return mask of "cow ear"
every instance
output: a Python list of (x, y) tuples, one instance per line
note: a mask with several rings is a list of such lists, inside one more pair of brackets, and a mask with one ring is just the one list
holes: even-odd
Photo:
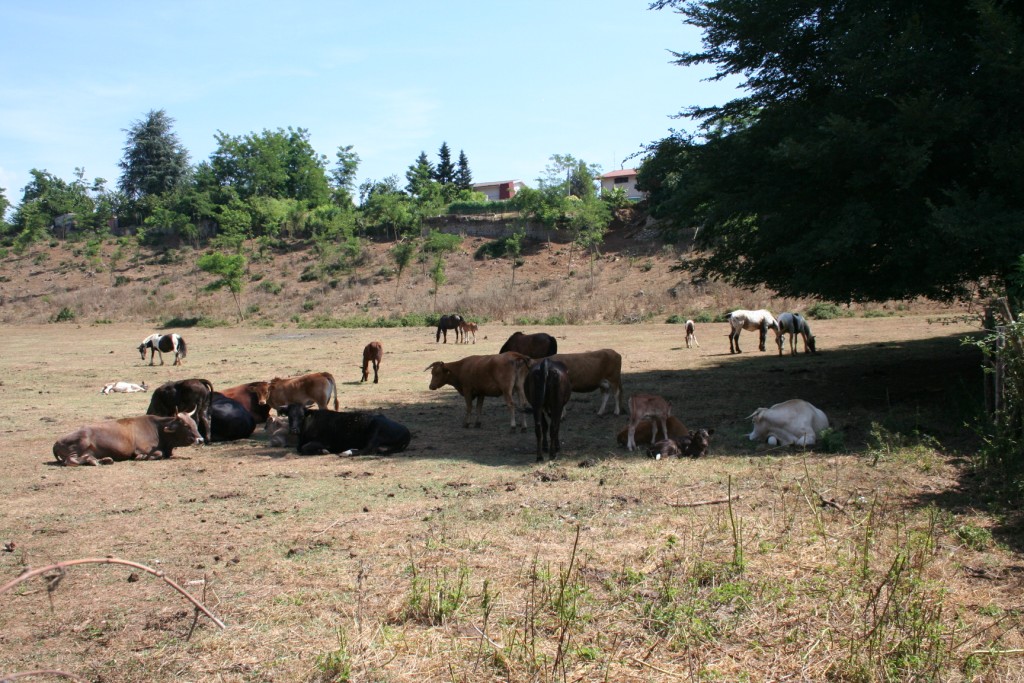
[(707, 430), (707, 433), (709, 436), (714, 434), (715, 433), (715, 429), (713, 428)]

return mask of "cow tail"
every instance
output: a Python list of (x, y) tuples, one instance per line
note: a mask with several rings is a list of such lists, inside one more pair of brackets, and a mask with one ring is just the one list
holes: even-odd
[(548, 360), (544, 359), (541, 363), (540, 372), (542, 379), (539, 383), (539, 389), (535, 389), (535, 393), (540, 394), (535, 396), (535, 402), (534, 419), (536, 424), (537, 420), (542, 418), (542, 415), (546, 401), (546, 397), (550, 364)]
[[(325, 373), (330, 382), (331, 386), (331, 393), (333, 393), (334, 399), (334, 408), (335, 412), (339, 411), (339, 404), (338, 395), (337, 384), (333, 376), (329, 373)], [(330, 395), (329, 393), (328, 399), (330, 399)]]
[[(187, 348), (186, 343), (183, 337), (178, 336), (178, 344), (180, 351), (180, 357), (185, 358), (187, 354)], [(212, 386), (211, 389), (212, 392)]]

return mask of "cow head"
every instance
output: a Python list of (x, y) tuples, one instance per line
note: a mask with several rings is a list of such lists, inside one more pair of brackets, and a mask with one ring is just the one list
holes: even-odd
[(706, 455), (709, 444), (710, 436), (714, 434), (715, 430), (711, 429), (700, 428), (682, 439), (680, 444), (682, 448), (682, 455), (686, 455), (692, 458), (702, 457)]
[(186, 413), (180, 412), (176, 413), (174, 420), (166, 424), (163, 429), (164, 433), (170, 435), (174, 443), (185, 446), (199, 444), (203, 443), (204, 439), (200, 434), (194, 418), (196, 411), (195, 409), (190, 413)]
[(262, 382), (252, 382), (249, 386), (251, 392), (256, 398), (258, 406), (266, 406), (268, 403), (271, 385), (272, 382), (260, 381)]
[(425, 371), (431, 371), (431, 379), (429, 385), (429, 390), (435, 390), (451, 382), (451, 372), (447, 367), (445, 363), (440, 361), (436, 361), (427, 367)]
[(304, 405), (295, 403), (280, 407), (276, 409), (279, 415), (287, 416), (288, 428), (289, 433), (297, 435), (300, 433), (302, 424), (309, 410)]

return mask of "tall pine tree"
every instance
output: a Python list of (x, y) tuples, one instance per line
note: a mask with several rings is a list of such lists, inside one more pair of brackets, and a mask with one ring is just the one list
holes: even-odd
[(422, 196), (426, 187), (434, 179), (435, 170), (433, 166), (430, 162), (425, 152), (421, 151), (421, 153), (414, 164), (409, 167), (405, 175), (407, 182), (406, 190), (412, 195), (418, 197)]
[(135, 200), (147, 195), (158, 195), (181, 188), (190, 175), (189, 155), (172, 129), (174, 121), (164, 110), (151, 110), (143, 120), (134, 122), (130, 128), (124, 131), (128, 134), (123, 157), (119, 164), (123, 172), (119, 184), (120, 190), (130, 199)]
[(439, 151), (439, 162), (435, 169), (433, 177), (439, 183), (443, 186), (453, 183), (455, 175), (455, 167), (452, 162), (450, 149), (444, 141)]
[(472, 190), (473, 180), (467, 158), (464, 151), (460, 150), (457, 167), (454, 178), (454, 184), (458, 190)]

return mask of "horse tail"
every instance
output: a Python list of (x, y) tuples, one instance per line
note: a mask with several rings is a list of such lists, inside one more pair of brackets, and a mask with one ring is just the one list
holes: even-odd
[(179, 335), (176, 335), (177, 340), (178, 344), (178, 348), (180, 351), (180, 357), (185, 358), (187, 354), (187, 347), (184, 338)]

